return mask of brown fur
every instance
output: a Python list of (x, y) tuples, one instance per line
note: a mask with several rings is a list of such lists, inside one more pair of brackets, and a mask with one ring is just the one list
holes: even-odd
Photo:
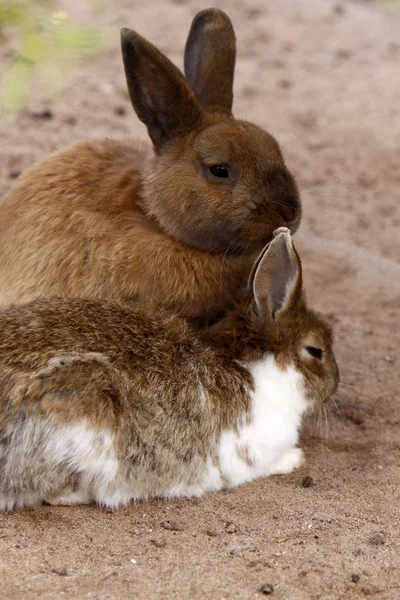
[[(0, 376), (0, 388), (2, 397), (12, 371), (14, 379), (22, 377), (24, 381), (23, 394), (15, 394), (14, 409), (28, 409), (31, 403), (45, 412), (50, 409), (67, 423), (85, 415), (93, 426), (109, 426), (109, 411), (103, 412), (106, 406), (113, 406), (113, 421), (120, 410), (126, 393), (121, 393), (123, 388), (134, 390), (141, 396), (155, 397), (159, 391), (172, 402), (175, 394), (188, 394), (199, 376), (206, 379), (209, 387), (213, 387), (219, 399), (219, 428), (232, 422), (233, 415), (244, 410), (243, 393), (232, 398), (230, 375), (226, 371), (232, 360), (201, 344), (185, 321), (156, 309), (111, 304), (101, 301), (52, 299), (36, 302), (0, 313), (0, 327), (2, 334), (0, 345), (0, 361), (2, 365)], [(237, 367), (233, 370), (242, 386), (250, 382), (244, 369)], [(81, 401), (84, 388), (86, 400)], [(176, 410), (182, 409), (178, 403)]]
[[(247, 291), (228, 313), (227, 318), (199, 333), (202, 339), (209, 345), (227, 353), (231, 357), (240, 362), (249, 362), (259, 360), (267, 352), (272, 352), (280, 366), (285, 369), (292, 362), (304, 376), (307, 387), (308, 397), (311, 403), (329, 400), (338, 384), (339, 373), (332, 349), (333, 339), (331, 330), (321, 317), (307, 307), (303, 288), (301, 260), (285, 228), (280, 228), (274, 234), (286, 236), (286, 245), (274, 244), (267, 246), (256, 261), (250, 275)], [(323, 357), (321, 361), (312, 358), (305, 349), (309, 346), (323, 350)]]
[[(304, 373), (308, 402), (313, 403), (327, 400), (337, 387), (338, 373), (331, 346), (331, 333), (326, 324), (306, 307), (301, 288), (301, 267), (287, 231), (279, 233), (261, 259), (251, 281), (252, 287), (220, 323), (200, 333), (190, 328), (184, 320), (156, 307), (129, 306), (101, 301), (79, 299), (38, 301), (0, 312), (0, 500), (6, 508), (14, 506), (16, 496), (21, 506), (48, 498), (53, 499), (64, 490), (78, 485), (79, 476), (68, 463), (51, 459), (46, 471), (46, 437), (53, 434), (55, 426), (84, 422), (100, 433), (105, 430), (115, 433), (117, 456), (122, 465), (123, 479), (150, 495), (159, 493), (174, 481), (196, 482), (196, 474), (210, 455), (214, 461), (213, 444), (223, 430), (234, 430), (249, 417), (250, 393), (253, 387), (252, 375), (247, 366), (271, 351), (282, 368), (292, 363)], [(274, 313), (270, 308), (273, 303), (264, 289), (274, 289), (271, 283), (276, 276), (275, 261), (280, 254), (285, 274), (279, 274), (281, 304)], [(312, 343), (320, 345), (325, 354), (321, 361), (304, 354), (304, 348)], [(249, 462), (245, 447), (237, 450)], [(204, 390), (207, 400), (203, 404), (200, 390)], [(112, 485), (122, 486), (117, 477)], [(292, 259), (295, 265), (295, 274), (289, 263)], [(103, 442), (98, 438), (99, 453)]]
[[(277, 142), (266, 132), (248, 122), (235, 120), (228, 108), (233, 76), (234, 52), (234, 34), (229, 18), (215, 8), (195, 18), (186, 48), (186, 67), (193, 91), (175, 66), (151, 44), (133, 32), (124, 29), (122, 46), (129, 90), (135, 110), (147, 127), (155, 150), (137, 142), (102, 140), (84, 142), (46, 158), (25, 173), (2, 200), (0, 207), (0, 304), (22, 303), (46, 296), (106, 298), (120, 301), (145, 298), (159, 303), (185, 317), (206, 319), (217, 314), (244, 284), (255, 257), (277, 227), (287, 224), (294, 232), (299, 225), (301, 213), (296, 185), (285, 165)], [(229, 167), (229, 178), (219, 179), (210, 174), (209, 167), (221, 163)]]
[[(233, 100), (233, 83), (236, 53), (236, 43), (234, 31), (229, 18), (220, 9), (208, 9), (198, 13), (193, 20), (186, 44), (184, 67), (186, 79), (193, 90), (202, 107), (208, 110), (215, 110), (231, 112)], [(219, 56), (219, 61), (215, 60), (215, 56)], [(220, 76), (223, 69), (223, 77)]]

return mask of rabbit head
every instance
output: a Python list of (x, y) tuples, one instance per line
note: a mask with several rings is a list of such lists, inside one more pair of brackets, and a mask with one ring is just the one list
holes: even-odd
[(339, 379), (339, 372), (332, 348), (333, 341), (331, 328), (321, 317), (307, 307), (302, 281), (302, 270), (300, 258), (294, 246), (289, 230), (285, 228), (279, 228), (274, 234), (274, 239), (260, 256), (251, 273), (249, 282), (253, 292), (253, 317), (270, 342), (272, 341), (276, 362), (283, 367), (289, 363), (294, 364), (295, 368), (302, 373), (305, 383), (307, 398), (312, 403), (329, 400), (336, 390)]
[(275, 231), (273, 240), (264, 248), (254, 265), (248, 281), (248, 288), (241, 298), (228, 313), (226, 319), (209, 328), (203, 335), (209, 344), (226, 349), (226, 353), (245, 364), (250, 364), (263, 361), (266, 355), (273, 355), (276, 363), (283, 371), (291, 366), (303, 376), (306, 399), (311, 406), (329, 400), (336, 390), (339, 382), (339, 372), (332, 347), (333, 338), (331, 329), (322, 317), (307, 307), (303, 286), (301, 261), (293, 243), (290, 232), (287, 228), (280, 228)]
[(186, 44), (184, 61), (186, 78), (159, 50), (136, 33), (128, 29), (121, 30), (123, 59), (130, 98), (138, 117), (147, 127), (155, 152), (154, 161), (144, 181), (144, 209), (166, 233), (192, 246), (213, 252), (245, 253), (259, 249), (270, 240), (275, 229), (283, 225), (295, 233), (301, 220), (301, 208), (297, 186), (284, 161), (278, 143), (269, 133), (249, 122), (235, 119), (232, 113), (233, 83), (236, 49), (235, 36), (231, 21), (225, 13), (218, 9), (208, 9), (197, 14), (193, 21)]

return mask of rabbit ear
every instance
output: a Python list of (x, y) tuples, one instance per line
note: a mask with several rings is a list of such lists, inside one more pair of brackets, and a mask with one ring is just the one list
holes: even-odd
[(255, 302), (258, 313), (276, 319), (282, 314), (292, 308), (302, 296), (302, 275), (301, 262), (293, 244), (289, 229), (281, 227), (274, 232), (274, 238), (256, 261), (257, 266), (254, 270), (253, 278), (251, 283)]
[(154, 46), (132, 30), (123, 27), (121, 31), (121, 45), (126, 77), (129, 93), (133, 107), (139, 118), (146, 126), (156, 151), (160, 150), (165, 143), (178, 136), (187, 134), (202, 119), (202, 111), (183, 75), (175, 65)]
[(222, 10), (211, 8), (199, 12), (193, 20), (186, 44), (184, 60), (184, 70), (186, 78), (202, 107), (207, 110), (216, 110), (231, 113), (233, 98), (233, 85), (236, 51), (236, 43), (234, 30), (230, 19)]

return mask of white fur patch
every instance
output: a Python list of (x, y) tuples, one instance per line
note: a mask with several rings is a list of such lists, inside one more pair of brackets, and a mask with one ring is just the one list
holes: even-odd
[(277, 463), (274, 464), (273, 469), (270, 474), (286, 474), (291, 473), (295, 469), (300, 467), (304, 462), (304, 454), (302, 449), (297, 447), (293, 447), (286, 452)]
[(55, 463), (66, 463), (74, 471), (81, 472), (81, 489), (85, 490), (91, 488), (94, 495), (93, 499), (100, 503), (108, 504), (107, 499), (107, 489), (110, 483), (115, 479), (118, 469), (118, 462), (113, 445), (114, 435), (108, 430), (101, 431), (88, 427), (87, 422), (84, 421), (78, 424), (60, 425), (53, 427), (46, 441), (46, 451)]
[[(94, 501), (108, 505), (109, 489), (118, 474), (118, 461), (114, 448), (114, 435), (108, 430), (99, 430), (89, 427), (86, 420), (71, 424), (57, 424), (51, 419), (35, 418), (11, 424), (11, 452), (3, 457), (4, 468), (13, 481), (20, 478), (25, 470), (28, 476), (30, 469), (35, 474), (38, 465), (46, 465), (51, 473), (51, 478), (56, 484), (63, 481), (64, 475), (73, 474), (79, 475), (79, 489), (73, 490), (69, 487), (64, 490), (57, 489), (57, 495), (53, 496), (50, 489), (48, 498), (43, 496), (39, 483), (43, 483), (43, 491), (47, 487), (45, 482), (32, 482), (32, 489), (24, 492), (22, 487), (21, 493), (7, 493), (7, 486), (2, 494), (0, 490), (0, 511), (37, 505), (47, 500), (52, 503), (64, 503), (73, 504)], [(5, 429), (4, 434), (10, 434)]]
[(65, 506), (73, 506), (78, 505), (91, 504), (92, 499), (88, 490), (82, 491), (72, 491), (69, 489), (65, 489), (67, 490), (63, 490), (62, 495), (57, 496), (53, 497), (47, 497), (46, 502), (51, 505), (58, 506), (58, 505)]
[[(238, 433), (231, 431), (222, 432), (219, 442), (219, 458), (222, 473), (232, 487), (262, 476), (266, 476), (278, 472), (289, 472), (301, 464), (302, 451), (293, 452), (298, 441), (298, 432), (302, 415), (307, 407), (302, 376), (292, 365), (283, 371), (279, 368), (273, 355), (269, 355), (263, 359), (249, 366), (254, 379), (255, 391), (251, 393), (252, 404), (250, 422), (240, 424)], [(287, 460), (283, 459), (288, 454)]]
[[(172, 486), (162, 495), (168, 497), (199, 496), (205, 493), (219, 490), (227, 486), (234, 487), (259, 477), (275, 474), (289, 473), (303, 464), (303, 451), (295, 447), (298, 441), (298, 432), (302, 416), (308, 405), (304, 391), (303, 376), (292, 366), (282, 371), (271, 354), (260, 361), (248, 366), (253, 376), (255, 391), (250, 393), (252, 403), (249, 422), (239, 423), (238, 431), (224, 431), (217, 443), (217, 453), (219, 461), (219, 468), (208, 458), (204, 471), (199, 474), (199, 483), (195, 485), (179, 484)], [(203, 406), (208, 400), (204, 388), (200, 386), (199, 393)]]
[(113, 436), (110, 431), (106, 430), (101, 431), (88, 427), (86, 421), (75, 424), (54, 426), (46, 441), (46, 450), (56, 463), (66, 462), (75, 470), (82, 471), (93, 477), (100, 477), (109, 481), (115, 477), (118, 465), (113, 446)]

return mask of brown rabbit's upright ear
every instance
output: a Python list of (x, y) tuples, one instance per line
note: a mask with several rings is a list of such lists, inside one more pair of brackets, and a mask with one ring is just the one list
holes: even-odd
[(156, 151), (160, 150), (165, 143), (179, 136), (190, 132), (202, 118), (202, 110), (183, 75), (173, 63), (154, 46), (132, 30), (123, 27), (121, 31), (121, 45), (126, 77), (130, 98), (134, 109), (139, 118), (146, 126)]
[(262, 252), (256, 262), (256, 267), (252, 272), (250, 284), (253, 290), (254, 300), (259, 314), (271, 318), (276, 319), (286, 311), (291, 309), (302, 297), (302, 273), (300, 259), (294, 247), (289, 229), (282, 227), (274, 232), (274, 238)]
[(235, 35), (231, 20), (221, 9), (211, 8), (199, 12), (193, 20), (186, 44), (184, 60), (184, 70), (186, 78), (202, 107), (207, 110), (216, 110), (231, 113), (233, 98), (233, 85), (236, 51), (236, 44)]

